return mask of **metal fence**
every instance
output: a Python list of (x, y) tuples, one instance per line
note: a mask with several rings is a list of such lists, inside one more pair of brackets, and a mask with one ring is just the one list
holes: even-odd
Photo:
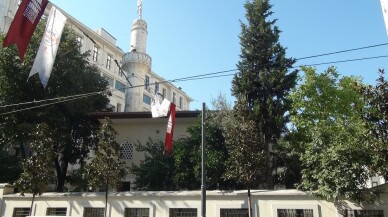
[(313, 210), (311, 209), (278, 209), (277, 211), (278, 217), (313, 217)]

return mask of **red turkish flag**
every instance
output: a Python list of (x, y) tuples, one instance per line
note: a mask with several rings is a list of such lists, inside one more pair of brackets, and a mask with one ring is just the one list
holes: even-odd
[(172, 154), (172, 144), (174, 127), (175, 121), (176, 105), (173, 103), (171, 103), (170, 106), (170, 115), (168, 121), (166, 134), (165, 141), (165, 151), (166, 149), (171, 157)]
[(6, 47), (10, 45), (15, 43), (17, 47), (19, 54), (19, 58), (23, 59), (32, 35), (48, 3), (48, 0), (23, 0), (19, 7), (17, 12), (12, 22), (8, 32), (3, 42), (3, 47)]

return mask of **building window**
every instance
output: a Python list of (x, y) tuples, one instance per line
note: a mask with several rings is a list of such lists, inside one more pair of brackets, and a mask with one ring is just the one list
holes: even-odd
[(163, 87), (162, 94), (163, 99), (166, 98), (166, 89), (164, 88)]
[(121, 159), (127, 160), (131, 160), (133, 156), (133, 144), (128, 141), (126, 141), (121, 144)]
[(159, 91), (159, 83), (157, 82), (155, 82), (155, 89), (154, 94), (157, 94)]
[(146, 104), (151, 105), (151, 97), (145, 94), (143, 94), (143, 102)]
[(14, 208), (13, 213), (13, 217), (25, 217), (30, 215), (30, 208)]
[(81, 36), (77, 35), (76, 38), (77, 43), (79, 47), (79, 49), (82, 47), (83, 43), (83, 38)]
[(378, 182), (374, 181), (372, 183), (372, 187), (378, 186)]
[(93, 61), (97, 62), (98, 58), (97, 60), (98, 54), (98, 48), (95, 44), (93, 51)]
[(119, 188), (118, 190), (122, 192), (123, 191), (130, 191), (131, 189), (131, 182), (129, 181), (122, 181), (120, 184)]
[(125, 93), (125, 90), (126, 88), (125, 84), (116, 80), (115, 87), (115, 89), (123, 93)]
[(243, 208), (241, 209), (220, 209), (220, 217), (248, 217), (249, 215), (248, 210), (247, 208)]
[(148, 90), (150, 82), (150, 77), (146, 75), (145, 74), (144, 87), (147, 91)]
[(277, 216), (280, 217), (313, 217), (313, 209), (278, 209), (277, 212)]
[(176, 103), (176, 93), (173, 92), (173, 96), (172, 101), (175, 105)]
[(104, 213), (105, 209), (103, 208), (84, 208), (84, 210), (83, 217), (104, 217)]
[(67, 210), (67, 208), (47, 208), (46, 212), (46, 216), (66, 216)]
[(111, 67), (111, 55), (108, 54), (107, 56), (106, 67), (106, 68), (110, 69)]
[(195, 208), (170, 208), (169, 211), (169, 217), (197, 217), (197, 209)]
[(124, 217), (149, 217), (149, 208), (125, 208)]
[(181, 97), (179, 97), (179, 108), (183, 109), (182, 108), (183, 104), (183, 98)]
[(122, 108), (122, 107), (121, 103), (117, 103), (116, 110), (116, 112), (121, 112)]
[(384, 213), (383, 210), (352, 210), (346, 209), (343, 216), (346, 217), (365, 217), (363, 216), (372, 217), (384, 217)]

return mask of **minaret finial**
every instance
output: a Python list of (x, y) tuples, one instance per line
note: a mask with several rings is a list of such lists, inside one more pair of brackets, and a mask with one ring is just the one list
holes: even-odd
[(138, 0), (137, 4), (138, 10), (138, 18), (141, 19), (142, 19), (142, 0)]

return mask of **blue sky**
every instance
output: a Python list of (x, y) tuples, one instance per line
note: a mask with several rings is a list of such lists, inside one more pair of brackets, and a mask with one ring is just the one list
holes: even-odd
[[(246, 0), (229, 0), (225, 1), (207, 0), (163, 0), (143, 0), (143, 18), (148, 24), (147, 52), (152, 58), (154, 71), (168, 80), (235, 69), (238, 61), (240, 52), (239, 35), (241, 30), (239, 22), (245, 20), (245, 10), (243, 6)], [(278, 19), (277, 24), (281, 31), (280, 42), (287, 49), (287, 57), (299, 58), (326, 53), (380, 44), (388, 43), (388, 38), (384, 23), (381, 7), (379, 0), (324, 0), (318, 1), (296, 0), (271, 0), (273, 14), (273, 18)], [(137, 18), (137, 0), (112, 0), (108, 1), (94, 0), (51, 0), (57, 5), (92, 29), (103, 27), (117, 39), (117, 45), (125, 51), (129, 51), (130, 31), (133, 20)], [(181, 87), (193, 100), (190, 109), (201, 109), (202, 101), (210, 106), (211, 99), (215, 98), (220, 94), (225, 94), (230, 101), (234, 101), (230, 91), (232, 76), (180, 82), (174, 84)], [(331, 65), (337, 66), (340, 75), (350, 75), (362, 77), (366, 83), (375, 84), (378, 68), (388, 68), (388, 58), (376, 59), (317, 66), (319, 73)], [(295, 66), (328, 62), (388, 55), (388, 45), (374, 48), (298, 61)]]

